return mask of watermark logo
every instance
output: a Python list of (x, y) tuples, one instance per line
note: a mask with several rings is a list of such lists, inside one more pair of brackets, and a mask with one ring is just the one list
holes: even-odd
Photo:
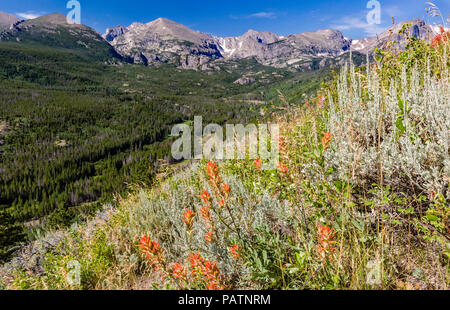
[(71, 261), (67, 264), (67, 268), (70, 270), (67, 275), (66, 280), (70, 285), (75, 286), (81, 285), (81, 265), (78, 261), (74, 260), (72, 261)]
[(367, 263), (367, 268), (369, 272), (368, 272), (366, 280), (367, 284), (372, 285), (381, 285), (381, 275), (382, 277), (381, 270), (381, 261), (377, 260), (372, 260)]
[(71, 0), (67, 2), (67, 9), (71, 9), (68, 14), (67, 17), (67, 23), (72, 25), (73, 24), (81, 24), (81, 5), (79, 1), (73, 0)]
[[(245, 125), (239, 124), (226, 124), (225, 129), (221, 126), (216, 124), (210, 124), (203, 128), (203, 120), (201, 116), (196, 116), (194, 119), (193, 134), (190, 126), (186, 124), (180, 124), (173, 127), (171, 134), (174, 137), (182, 136), (172, 144), (172, 157), (176, 160), (187, 160), (194, 159), (199, 160), (203, 159), (212, 160), (237, 159), (260, 159), (265, 162), (262, 166), (262, 170), (274, 170), (279, 160), (279, 128), (278, 124), (259, 124), (258, 126), (254, 124)], [(224, 133), (226, 133), (226, 139), (224, 139)], [(192, 153), (192, 145), (195, 147)]]
[(381, 23), (381, 5), (379, 1), (375, 0), (370, 0), (367, 4), (367, 9), (371, 9), (367, 15), (367, 23), (371, 25), (380, 25)]

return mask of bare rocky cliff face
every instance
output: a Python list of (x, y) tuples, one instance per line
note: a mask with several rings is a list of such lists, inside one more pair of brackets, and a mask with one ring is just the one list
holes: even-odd
[(415, 20), (406, 21), (398, 23), (376, 37), (365, 38), (360, 40), (354, 40), (352, 43), (351, 50), (360, 52), (365, 54), (373, 52), (376, 48), (380, 48), (384, 46), (387, 41), (393, 41), (397, 42), (394, 47), (395, 48), (400, 49), (404, 48), (407, 42), (406, 37), (399, 34), (399, 30), (400, 31), (404, 25), (410, 25), (406, 30), (406, 35), (422, 40), (426, 41), (430, 41), (437, 34), (433, 27), (427, 24), (421, 19), (413, 19)]
[(13, 15), (5, 13), (0, 11), (0, 32), (4, 30), (6, 30), (10, 28), (11, 26), (12, 25), (20, 21), (20, 19)]
[(102, 36), (115, 47), (118, 52), (124, 56), (132, 58), (135, 63), (139, 63), (147, 65), (154, 65), (162, 63), (172, 63), (187, 69), (194, 69), (212, 60), (223, 58), (212, 36), (196, 31), (194, 31), (182, 25), (164, 18), (160, 18), (147, 24), (135, 23), (126, 28), (121, 26), (110, 29)]

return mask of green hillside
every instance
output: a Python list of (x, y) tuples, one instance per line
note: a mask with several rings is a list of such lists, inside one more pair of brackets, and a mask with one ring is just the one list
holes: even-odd
[[(410, 38), (406, 51), (378, 50), (375, 60), (362, 67), (345, 66), (313, 96), (297, 97), (301, 87), (312, 89), (298, 76), (296, 89), (288, 80), (281, 84), (290, 92), (286, 96), (277, 92), (283, 103), (282, 110), (271, 110), (270, 120), (280, 125), (280, 158), (275, 170), (261, 170), (263, 160), (251, 158), (218, 162), (205, 160), (181, 167), (177, 165), (161, 168), (153, 186), (131, 185), (129, 195), (120, 196), (114, 206), (107, 205), (93, 217), (64, 229), (48, 230), (19, 251), (12, 261), (0, 268), (0, 287), (8, 289), (177, 289), (200, 290), (252, 289), (271, 290), (448, 290), (450, 281), (449, 135), (449, 40), (440, 35), (432, 44)], [(250, 121), (251, 109), (246, 105), (226, 105), (223, 111), (218, 99), (207, 114), (212, 121), (217, 115), (236, 107), (235, 120)], [(178, 72), (183, 79), (199, 77), (211, 87), (224, 76), (220, 74), (207, 79), (198, 72)], [(139, 101), (135, 98), (126, 102), (117, 102), (118, 106), (139, 107)], [(185, 106), (196, 109), (185, 97), (172, 95), (171, 100), (186, 100)], [(178, 77), (177, 70), (165, 68), (163, 74)], [(122, 74), (136, 73), (135, 67), (122, 67)], [(19, 233), (18, 226), (10, 225), (4, 233)], [(246, 85), (237, 96), (256, 90)], [(174, 109), (180, 113), (179, 121), (189, 119), (182, 110)], [(142, 150), (134, 145), (133, 156), (141, 154)], [(203, 114), (209, 105), (205, 101), (200, 108)], [(89, 116), (85, 115), (86, 127), (90, 128)], [(16, 214), (19, 208), (12, 208), (8, 214)], [(108, 125), (116, 119), (108, 114)], [(266, 95), (275, 99), (272, 88)], [(116, 173), (110, 168), (109, 180)], [(3, 215), (2, 220), (13, 222)]]
[[(173, 125), (191, 120), (196, 115), (202, 115), (205, 123), (247, 123), (261, 119), (261, 111), (275, 111), (281, 102), (272, 94), (284, 83), (294, 85), (309, 77), (311, 73), (295, 73), (262, 66), (252, 60), (244, 60), (235, 64), (242, 69), (233, 71), (219, 70), (209, 74), (188, 70), (180, 70), (172, 66), (148, 67), (130, 64), (110, 52), (109, 44), (91, 37), (91, 30), (82, 27), (74, 34), (71, 28), (56, 26), (57, 34), (39, 31), (38, 23), (45, 22), (38, 19), (23, 24), (31, 30), (19, 33), (20, 42), (14, 39), (0, 41), (0, 172), (0, 212), (6, 219), (0, 227), (1, 257), (6, 258), (12, 253), (13, 245), (34, 238), (41, 229), (63, 226), (79, 220), (82, 215), (90, 214), (112, 200), (114, 194), (126, 192), (129, 184), (151, 184), (154, 176), (161, 164), (170, 162), (169, 152), (171, 144), (167, 137)], [(245, 72), (260, 72), (264, 77), (247, 86), (234, 83)], [(308, 92), (316, 89), (330, 70), (324, 70), (302, 87)], [(90, 47), (79, 46), (77, 42), (81, 37)], [(264, 99), (272, 104), (260, 104)]]

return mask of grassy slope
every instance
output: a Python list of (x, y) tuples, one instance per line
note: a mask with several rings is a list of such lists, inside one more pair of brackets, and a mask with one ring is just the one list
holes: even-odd
[[(202, 115), (205, 122), (222, 124), (228, 121), (243, 123), (255, 121), (261, 117), (260, 109), (270, 111), (277, 108), (264, 105), (249, 100), (262, 101), (275, 85), (296, 79), (304, 79), (309, 73), (293, 73), (262, 66), (250, 59), (235, 64), (239, 70), (228, 72), (226, 66), (220, 71), (209, 73), (181, 70), (172, 66), (146, 67), (124, 63), (117, 59), (111, 64), (105, 64), (104, 59), (113, 57), (106, 46), (100, 48), (101, 53), (93, 53), (76, 43), (64, 29), (60, 29), (66, 46), (53, 46), (56, 40), (37, 42), (21, 33), (22, 42), (0, 42), (0, 124), (9, 130), (6, 135), (1, 134), (0, 153), (0, 215), (8, 218), (0, 227), (0, 259), (16, 241), (24, 241), (23, 235), (15, 233), (13, 238), (11, 232), (19, 229), (10, 230), (14, 222), (31, 226), (30, 237), (43, 225), (55, 227), (79, 220), (77, 214), (91, 212), (112, 198), (114, 193), (126, 193), (128, 184), (137, 182), (151, 184), (157, 160), (165, 158), (169, 152), (171, 142), (165, 139), (173, 124), (190, 120), (195, 115)], [(241, 75), (249, 72), (260, 72), (265, 78), (249, 85), (233, 84)], [(319, 85), (324, 74), (320, 73), (304, 87), (308, 92)], [(100, 44), (95, 40), (88, 44)]]
[[(195, 164), (181, 171), (167, 171), (154, 189), (135, 189), (134, 193), (119, 199), (118, 209), (109, 208), (85, 224), (49, 234), (26, 248), (13, 262), (2, 269), (4, 288), (39, 289), (118, 289), (179, 288), (344, 289), (448, 289), (450, 280), (449, 249), (449, 223), (447, 167), (448, 152), (427, 153), (420, 145), (428, 145), (437, 149), (446, 145), (435, 128), (448, 128), (444, 114), (420, 114), (421, 109), (432, 111), (448, 111), (449, 95), (448, 60), (428, 46), (420, 44), (399, 57), (385, 53), (373, 70), (350, 72), (341, 76), (339, 86), (332, 82), (323, 92), (328, 98), (324, 103), (320, 97), (310, 101), (308, 106), (296, 108), (287, 115), (275, 116), (275, 121), (282, 125), (281, 160), (284, 166), (275, 171), (260, 171), (252, 160), (227, 161), (216, 168), (203, 162)], [(403, 161), (402, 152), (409, 152), (424, 161), (419, 164), (424, 173), (408, 166), (408, 162), (391, 167), (385, 164)], [(391, 79), (397, 79), (409, 108), (406, 114), (402, 101), (388, 92)], [(80, 282), (67, 282), (71, 260), (80, 263)], [(433, 188), (427, 188), (426, 171), (437, 170), (439, 174)], [(186, 209), (195, 212), (193, 226), (185, 225)], [(428, 57), (432, 60), (432, 71), (420, 70)], [(417, 72), (424, 72), (417, 84), (401, 83), (418, 77)], [(43, 262), (33, 263), (31, 253), (44, 258)], [(379, 140), (370, 137), (375, 130), (383, 130)], [(140, 239), (148, 255), (146, 259), (138, 245)], [(341, 150), (352, 156), (349, 163), (345, 162)], [(405, 67), (412, 59), (420, 68)], [(417, 183), (417, 188), (403, 186), (412, 180)], [(383, 145), (390, 142), (389, 153), (383, 153)], [(204, 270), (210, 277), (201, 276), (196, 268)], [(379, 160), (370, 158), (378, 148)], [(372, 113), (381, 107), (385, 107), (382, 114)], [(407, 173), (399, 173), (399, 168), (408, 167)], [(213, 232), (209, 241), (204, 238), (208, 232)], [(377, 161), (386, 166), (369, 165)], [(224, 183), (230, 186), (230, 192), (223, 188)], [(211, 269), (211, 261), (216, 261), (217, 265)], [(415, 147), (407, 141), (416, 141)]]

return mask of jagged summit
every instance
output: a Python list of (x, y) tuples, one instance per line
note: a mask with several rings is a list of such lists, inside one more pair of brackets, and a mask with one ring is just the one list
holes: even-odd
[(106, 41), (111, 42), (117, 37), (126, 33), (127, 31), (128, 33), (128, 28), (121, 25), (118, 25), (118, 26), (111, 28), (107, 28), (105, 33), (102, 36)]
[(115, 47), (123, 56), (130, 57), (137, 63), (146, 64), (175, 63), (184, 68), (195, 68), (208, 62), (215, 59), (221, 58), (222, 56), (216, 45), (212, 36), (196, 31), (192, 30), (181, 24), (165, 18), (159, 18), (147, 23), (134, 23), (127, 27), (119, 26), (108, 29), (103, 37)]
[(206, 40), (212, 40), (212, 36), (196, 31), (192, 30), (185, 26), (179, 23), (170, 20), (165, 18), (159, 18), (143, 26), (136, 28), (140, 31), (147, 33), (155, 33), (162, 37), (166, 37), (173, 38), (180, 40), (184, 40), (198, 44), (202, 43)]
[(22, 23), (25, 25), (31, 26), (31, 25), (40, 27), (49, 28), (53, 28), (57, 26), (76, 28), (91, 29), (91, 28), (82, 24), (69, 24), (67, 21), (67, 17), (59, 13), (53, 13), (45, 15), (36, 18), (27, 20)]
[(66, 16), (58, 13), (53, 13), (33, 19), (14, 23), (10, 28), (0, 33), (0, 41), (9, 42), (18, 42), (24, 44), (37, 44), (42, 46), (75, 50), (93, 58), (106, 61), (119, 59), (121, 58), (117, 53), (112, 46), (107, 43), (95, 30), (87, 26), (80, 24), (68, 24)]
[(422, 40), (429, 41), (434, 37), (435, 33), (432, 26), (427, 24), (422, 20), (417, 18), (415, 19), (401, 22), (394, 25), (382, 33), (377, 36), (352, 41), (352, 50), (357, 51), (364, 53), (369, 53), (378, 48), (383, 46), (385, 42), (389, 40), (397, 42), (396, 47), (400, 49), (403, 48), (407, 41), (404, 37), (399, 34), (399, 32), (404, 25), (408, 24), (412, 25), (410, 26), (407, 34)]
[[(72, 41), (79, 45), (93, 46), (88, 42), (110, 43), (119, 54), (138, 63), (149, 65), (156, 65), (164, 63), (171, 63), (183, 68), (208, 70), (215, 67), (214, 61), (220, 59), (240, 60), (247, 58), (253, 58), (261, 64), (281, 68), (288, 68), (303, 70), (308, 70), (313, 67), (326, 65), (330, 59), (352, 50), (362, 53), (369, 53), (381, 46), (388, 40), (397, 41), (396, 47), (402, 49), (407, 42), (398, 32), (406, 24), (412, 24), (408, 31), (410, 35), (425, 40), (430, 40), (434, 34), (433, 28), (420, 19), (416, 19), (399, 23), (377, 36), (354, 41), (345, 37), (340, 31), (332, 29), (325, 29), (282, 36), (271, 32), (251, 29), (242, 35), (234, 37), (219, 37), (193, 30), (178, 22), (162, 17), (146, 23), (135, 22), (128, 26), (121, 25), (107, 29), (102, 39), (94, 30), (84, 25), (68, 24), (65, 16), (58, 13), (49, 14), (35, 19), (20, 21), (14, 16), (0, 12), (0, 24), (8, 24), (7, 28), (0, 32), (0, 40), (24, 40), (39, 41), (46, 40), (50, 43), (62, 46), (73, 46)], [(63, 39), (56, 35), (58, 27), (69, 31), (69, 36)], [(78, 40), (77, 36), (87, 40)], [(47, 40), (51, 36), (55, 36), (51, 40)]]
[(307, 60), (310, 61), (312, 56), (318, 53), (320, 57), (330, 57), (338, 55), (350, 49), (351, 41), (345, 38), (340, 31), (329, 29), (321, 30), (314, 32), (290, 35), (286, 37), (266, 31), (249, 30), (241, 36), (235, 37), (217, 37), (194, 30), (174, 21), (162, 17), (147, 23), (134, 23), (127, 27), (119, 26), (112, 28), (108, 28), (103, 38), (109, 42), (124, 56), (133, 58), (135, 62), (148, 65), (162, 63), (177, 63), (181, 67), (194, 69), (200, 67), (205, 68), (206, 63), (222, 58), (242, 59), (252, 57), (262, 64), (284, 67)]
[(55, 24), (68, 24), (66, 16), (63, 15), (59, 13), (53, 13), (45, 15), (35, 18), (36, 19), (31, 19), (26, 22), (30, 23), (37, 23), (41, 22)]

